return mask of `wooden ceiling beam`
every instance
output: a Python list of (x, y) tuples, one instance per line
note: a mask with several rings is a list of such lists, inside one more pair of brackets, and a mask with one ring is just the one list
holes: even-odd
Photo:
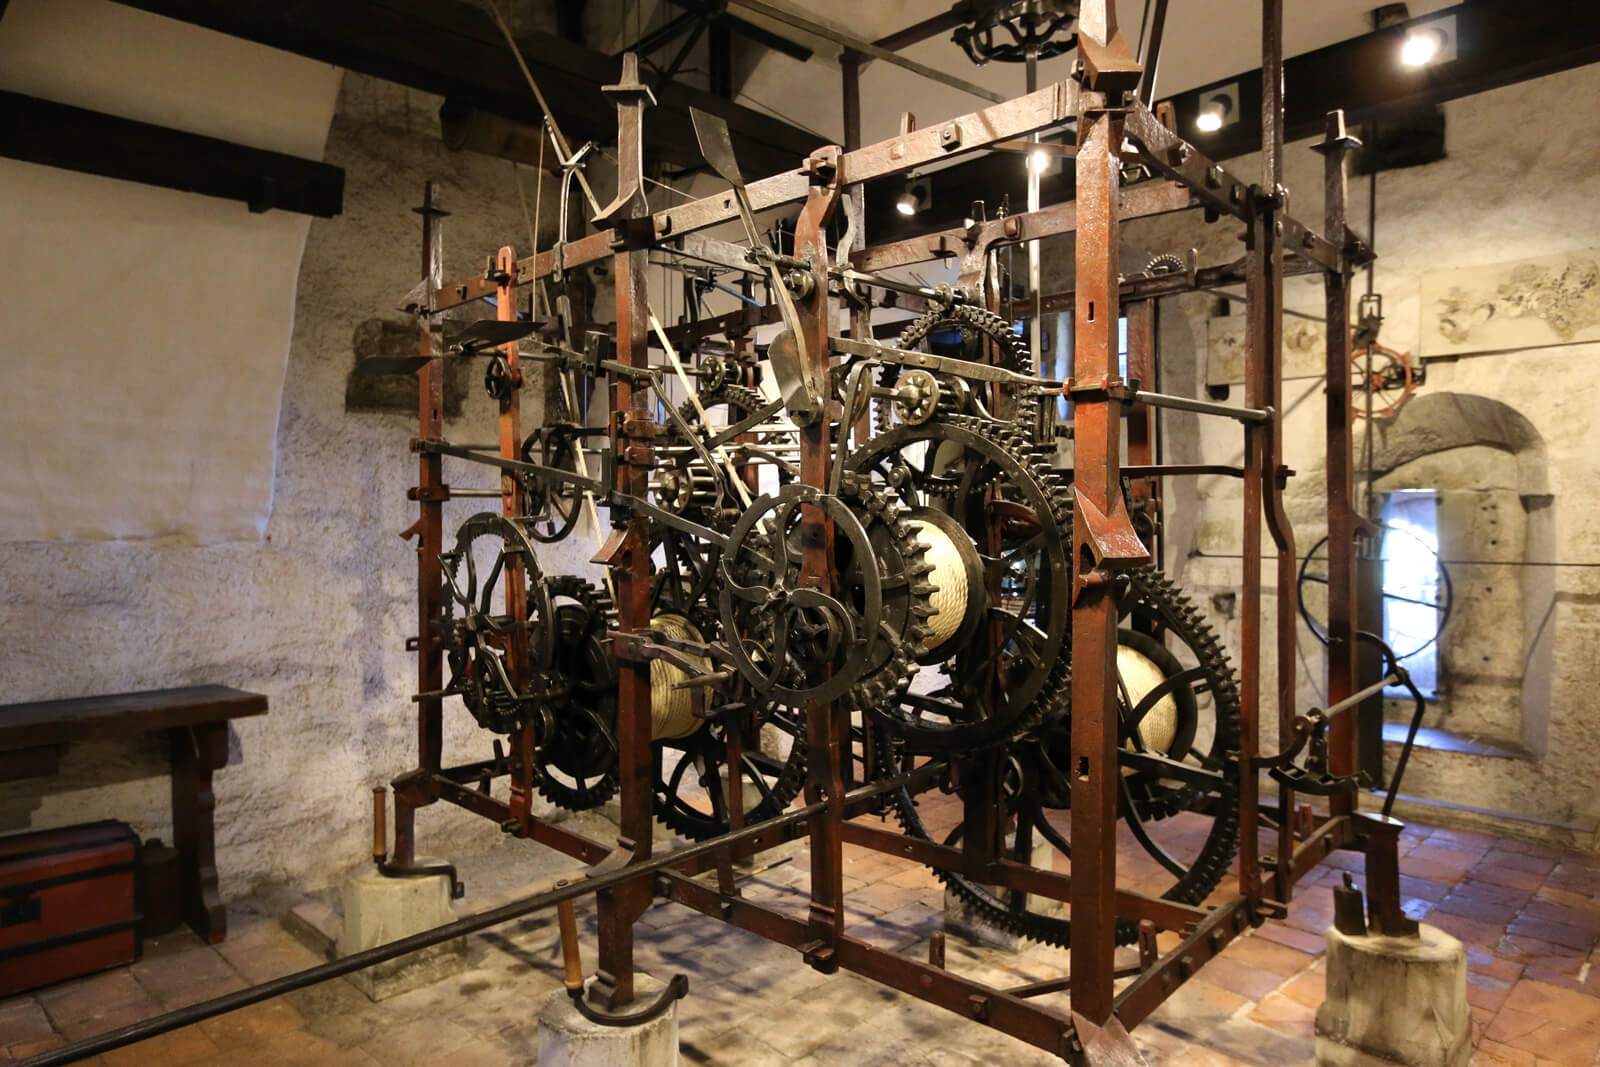
[[(116, 0), (130, 6), (450, 98), (517, 121), (539, 123), (543, 117), (503, 37), (484, 10), (462, 0), (162, 0)], [(680, 168), (702, 166), (688, 113), (690, 105), (725, 118), (745, 171), (754, 175), (795, 169), (819, 143), (816, 135), (682, 84), (672, 82), (657, 93), (660, 106), (647, 113), (645, 139), (647, 156)], [(610, 144), (615, 138), (615, 103), (598, 89), (620, 78), (620, 60), (548, 35), (534, 34), (519, 42), (528, 64), (568, 138)]]

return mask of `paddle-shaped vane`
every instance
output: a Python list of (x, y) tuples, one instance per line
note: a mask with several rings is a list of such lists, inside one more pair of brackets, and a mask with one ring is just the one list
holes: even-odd
[[(476, 356), (503, 345), (524, 339), (544, 326), (544, 321), (503, 321), (485, 319), (470, 323), (458, 334), (443, 356), (449, 358), (466, 358)], [(366, 376), (406, 373), (413, 373), (435, 357), (412, 355), (408, 356), (373, 356), (359, 361), (354, 369), (355, 375)]]
[(782, 350), (784, 358), (773, 358), (773, 369), (791, 418), (805, 426), (821, 414), (821, 391), (810, 375), (805, 340), (786, 280), (778, 264), (775, 252), (763, 239), (757, 226), (749, 196), (734, 151), (726, 122), (718, 117), (691, 107), (691, 117), (701, 152), (710, 167), (732, 187), (739, 214), (752, 248), (752, 258), (765, 269), (786, 328), (786, 335), (792, 343), (773, 347)]

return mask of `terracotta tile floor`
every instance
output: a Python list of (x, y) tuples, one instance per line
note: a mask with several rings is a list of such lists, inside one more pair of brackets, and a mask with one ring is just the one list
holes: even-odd
[[(1467, 945), (1476, 1064), (1600, 1065), (1600, 977), (1591, 965), (1600, 928), (1600, 857), (1415, 825), (1401, 839), (1408, 912), (1459, 936)], [(827, 978), (802, 966), (792, 952), (669, 904), (648, 911), (639, 929), (639, 965), (660, 977), (683, 971), (692, 983), (680, 1015), (683, 1062), (690, 1065), (1058, 1063), (1024, 1044), (846, 973)], [(537, 1006), (561, 984), (554, 916), (529, 919), (469, 939), (469, 968), (461, 976), (374, 1005), (342, 978), (105, 1055), (105, 1064), (419, 1064), (484, 1065), (534, 1062)], [(1134, 1033), (1153, 1065), (1278, 1067), (1312, 1062), (1314, 1011), (1322, 996), (1322, 933), (1332, 918), (1331, 889), (1346, 868), (1360, 875), (1360, 856), (1338, 853), (1302, 887), (1285, 921), (1270, 923), (1228, 947)], [(0, 1063), (21, 1060), (41, 1050), (318, 962), (268, 914), (236, 909), (229, 941), (211, 948), (185, 932), (155, 940), (136, 965), (0, 1002)], [(866, 850), (846, 847), (853, 934), (919, 957), (942, 921), (943, 891), (927, 871)], [(1014, 953), (970, 948), (951, 937), (947, 966), (1001, 986), (1055, 976), (1065, 953), (1029, 944)], [(752, 900), (801, 911), (807, 871), (803, 854), (755, 872), (743, 889)], [(1125, 884), (1159, 880), (1161, 871), (1137, 846), (1123, 845)], [(954, 813), (948, 802), (934, 797), (924, 810), (931, 826)], [(587, 961), (593, 967), (593, 914), (585, 917)], [(1175, 840), (1194, 836), (1195, 828), (1174, 825)]]

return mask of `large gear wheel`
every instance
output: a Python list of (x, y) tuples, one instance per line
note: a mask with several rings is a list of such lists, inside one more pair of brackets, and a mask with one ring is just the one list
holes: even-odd
[(588, 810), (608, 801), (618, 785), (618, 751), (615, 733), (617, 712), (617, 672), (603, 640), (616, 618), (612, 599), (601, 589), (573, 575), (544, 579), (554, 611), (553, 667), (568, 697), (554, 714), (550, 726), (538, 740), (533, 779), (536, 790), (556, 806), (574, 811)]
[(922, 521), (936, 564), (929, 576), (935, 602), (944, 603), (953, 587), (964, 587), (961, 603), (942, 608), (933, 621), (938, 641), (917, 650), (922, 669), (911, 689), (873, 707), (898, 736), (919, 751), (953, 751), (1003, 742), (1032, 724), (1065, 712), (1070, 605), (1072, 500), (1063, 480), (1027, 453), (1024, 437), (1013, 427), (965, 416), (916, 426), (900, 426), (872, 439), (849, 455), (845, 468), (855, 481), (869, 481), (897, 495)]
[[(776, 817), (797, 797), (805, 782), (806, 768), (803, 715), (776, 707), (756, 713), (753, 729), (740, 722), (741, 714), (714, 723), (679, 741), (658, 743), (655, 754), (654, 813), (665, 827), (692, 840), (704, 840), (732, 831), (732, 792), (729, 780), (738, 773), (744, 826)], [(737, 773), (730, 768), (730, 730), (742, 731)]]
[[(1190, 905), (1202, 902), (1225, 875), (1238, 848), (1238, 768), (1231, 755), (1239, 744), (1239, 695), (1233, 671), (1215, 634), (1186, 596), (1158, 570), (1133, 571), (1121, 608), (1118, 709), (1122, 735), (1119, 813), (1133, 837), (1173, 882), (1160, 896)], [(1070, 803), (1070, 718), (1049, 720), (1011, 744), (1003, 755), (1004, 803), (1015, 826), (1012, 853), (1027, 862), (1036, 836), (1070, 858), (1067, 811)], [(938, 877), (986, 923), (1033, 940), (1064, 947), (1070, 944), (1070, 919), (1031, 909), (1021, 894), (997, 891), (954, 872), (936, 871)], [(931, 837), (912, 798), (902, 789), (892, 795), (895, 814), (908, 835)], [(1118, 944), (1130, 944), (1138, 937), (1136, 924), (1123, 920), (1115, 926)], [(1158, 772), (1141, 755), (1152, 755), (1176, 764)], [(944, 837), (947, 845), (960, 841), (959, 824)], [(1171, 822), (1170, 834), (1152, 823)]]
[[(723, 556), (720, 612), (723, 636), (739, 669), (758, 698), (791, 707), (836, 700), (851, 710), (867, 710), (904, 688), (912, 671), (911, 652), (927, 637), (933, 588), (927, 581), (926, 544), (919, 539), (905, 508), (865, 479), (851, 479), (836, 497), (804, 485), (790, 485), (755, 501), (736, 524)], [(805, 506), (819, 508), (834, 524), (829, 565), (839, 587), (830, 595), (815, 589), (802, 575), (805, 553), (802, 513)]]

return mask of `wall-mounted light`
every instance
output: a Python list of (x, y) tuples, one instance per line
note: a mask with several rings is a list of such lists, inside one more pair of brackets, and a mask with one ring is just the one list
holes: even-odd
[(901, 214), (909, 217), (931, 206), (931, 187), (927, 178), (908, 176), (902, 193), (896, 202), (896, 210)]
[(1213, 90), (1206, 90), (1201, 93), (1199, 108), (1194, 121), (1195, 128), (1202, 133), (1213, 133), (1238, 121), (1239, 115), (1238, 103), (1240, 96), (1238, 83), (1231, 83)]
[(1426, 21), (1409, 29), (1402, 42), (1399, 59), (1403, 66), (1414, 69), (1433, 64), (1452, 61), (1456, 58), (1455, 15), (1448, 15)]

